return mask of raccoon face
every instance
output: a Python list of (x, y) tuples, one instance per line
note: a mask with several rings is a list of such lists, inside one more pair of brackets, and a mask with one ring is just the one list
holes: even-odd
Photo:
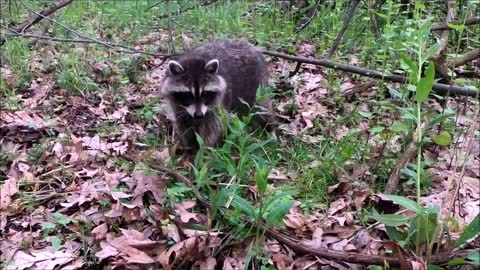
[(213, 59), (207, 62), (201, 59), (185, 59), (182, 61), (175, 61), (173, 60), (168, 63), (168, 74), (161, 89), (162, 93), (166, 96), (177, 113), (186, 111), (192, 117), (196, 119), (200, 119), (217, 104), (221, 103), (222, 98), (226, 90), (226, 83), (222, 76), (218, 75), (219, 63), (218, 59)]

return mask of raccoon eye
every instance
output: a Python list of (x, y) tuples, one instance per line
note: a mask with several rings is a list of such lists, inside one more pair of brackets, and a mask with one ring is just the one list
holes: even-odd
[(203, 91), (202, 93), (202, 97), (208, 99), (212, 99), (216, 96), (216, 92), (210, 91)]
[(171, 94), (173, 95), (172, 96), (177, 103), (186, 106), (192, 104), (194, 99), (193, 94), (190, 92), (175, 92)]

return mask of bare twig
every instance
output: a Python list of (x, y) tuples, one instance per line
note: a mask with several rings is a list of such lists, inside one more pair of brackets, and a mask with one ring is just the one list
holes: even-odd
[[(476, 125), (477, 125), (479, 117), (480, 107), (479, 108), (478, 106), (475, 114), (469, 131), (467, 135), (468, 140), (464, 147), (465, 157), (463, 161), (462, 168), (461, 172), (456, 184), (456, 188), (453, 197), (451, 198), (451, 202), (449, 206), (448, 211), (453, 211), (454, 209), (454, 204), (459, 192), (459, 190), (462, 185), (462, 183), (463, 177), (465, 173), (467, 157), (469, 156), (472, 148), (472, 143), (474, 142), (475, 138)], [(457, 156), (457, 162), (453, 172), (455, 172), (458, 165), (458, 160), (459, 158)]]
[[(60, 0), (51, 6), (43, 10), (39, 13), (35, 12), (37, 16), (34, 16), (25, 21), (18, 26), (19, 27), (14, 28), (15, 31), (21, 33), (28, 29), (40, 21), (44, 18), (51, 15), (52, 14), (56, 11), (60, 9), (73, 2), (73, 0)], [(0, 46), (4, 44), (5, 40), (2, 38), (0, 38)]]
[(406, 149), (401, 157), (392, 173), (389, 178), (386, 184), (385, 188), (384, 193), (389, 194), (396, 194), (401, 174), (401, 170), (405, 167), (408, 162), (415, 157), (415, 155), (417, 152), (417, 145), (418, 133), (416, 132), (413, 136), (412, 140), (408, 145)]
[[(404, 84), (409, 82), (407, 77), (396, 75), (386, 75), (380, 71), (370, 70), (365, 68), (347, 64), (333, 62), (328, 60), (322, 59), (309, 58), (294, 56), (277, 52), (270, 51), (264, 50), (263, 53), (264, 54), (289, 60), (299, 62), (313, 64), (344, 71), (357, 74), (368, 77), (373, 78), (379, 79), (383, 79), (387, 81), (400, 83)], [(477, 90), (471, 88), (458, 86), (454, 85), (449, 85), (437, 83), (434, 83), (432, 88), (437, 94), (444, 95), (448, 93), (465, 96), (478, 97), (479, 94)]]
[(295, 34), (297, 34), (308, 26), (311, 22), (315, 16), (321, 4), (323, 4), (324, 0), (316, 0), (315, 6), (311, 8), (308, 15), (308, 18), (298, 26), (294, 33)]
[(52, 37), (29, 34), (14, 32), (14, 30), (4, 26), (4, 25), (0, 24), (0, 26), (11, 32), (12, 33), (8, 35), (27, 38), (31, 38), (51, 41), (55, 42), (78, 43), (100, 44), (110, 49), (123, 53), (127, 53), (136, 54), (134, 53), (149, 55), (157, 57), (163, 57), (167, 58), (173, 55), (168, 54), (156, 53), (140, 50), (136, 50), (127, 46), (118, 44), (100, 41), (93, 39), (72, 39)]
[(381, 37), (381, 33), (378, 21), (378, 17), (379, 17), (375, 12), (380, 11), (380, 9), (382, 6), (386, 1), (387, 0), (378, 0), (374, 3), (373, 8), (373, 14), (371, 15), (372, 25), (373, 31), (376, 37), (379, 38)]
[(18, 32), (23, 32), (25, 31), (43, 19), (49, 16), (56, 11), (60, 9), (73, 2), (73, 0), (61, 0), (56, 3), (50, 7), (46, 9), (41, 11), (40, 13), (36, 12), (33, 12), (37, 15), (25, 22), (16, 29), (21, 30)]
[(374, 81), (367, 81), (367, 82), (360, 84), (348, 89), (343, 92), (343, 96), (348, 99), (352, 96), (356, 94), (356, 93), (360, 93), (374, 86), (375, 86), (376, 82)]
[(330, 59), (333, 54), (337, 48), (340, 43), (342, 38), (348, 27), (356, 9), (360, 1), (361, 0), (352, 0), (346, 17), (344, 21), (344, 23), (340, 31), (337, 36), (335, 41), (333, 45), (327, 54), (326, 58)]
[[(450, 22), (451, 24), (460, 25), (467, 25), (465, 26), (479, 24), (480, 22), (480, 17), (469, 17), (464, 22), (460, 20), (457, 20)], [(431, 31), (446, 30), (451, 30), (454, 28), (450, 28), (447, 23), (436, 23), (431, 26)]]
[(296, 66), (294, 70), (290, 72), (289, 77), (292, 77), (296, 75), (299, 71), (301, 67), (302, 63), (303, 62), (297, 62)]

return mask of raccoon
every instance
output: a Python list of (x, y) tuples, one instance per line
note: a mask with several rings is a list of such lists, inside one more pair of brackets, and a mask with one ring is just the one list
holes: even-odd
[[(267, 114), (259, 114), (255, 116), (254, 122), (263, 127), (274, 136), (274, 130), (275, 120), (271, 111), (271, 100), (265, 99), (261, 104), (256, 104), (257, 89), (261, 86), (266, 86), (269, 78), (266, 61), (259, 50), (245, 40), (218, 40), (189, 50), (174, 57), (168, 62), (166, 75), (160, 87), (160, 93), (166, 100), (174, 119), (176, 133), (180, 140), (180, 144), (185, 148), (192, 150), (198, 149), (196, 133), (202, 138), (207, 147), (217, 146), (223, 142), (224, 130), (223, 123), (215, 111), (215, 106), (227, 113), (235, 112), (241, 115), (246, 114), (253, 105), (260, 105), (267, 110)], [(249, 104), (247, 106), (241, 100)]]

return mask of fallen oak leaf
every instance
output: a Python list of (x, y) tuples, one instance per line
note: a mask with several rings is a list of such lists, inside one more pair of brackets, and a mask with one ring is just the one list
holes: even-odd
[(101, 223), (103, 224), (99, 225), (92, 230), (92, 234), (96, 235), (95, 236), (95, 240), (100, 241), (105, 239), (108, 231), (108, 228), (106, 223)]
[(3, 185), (0, 186), (0, 209), (6, 209), (10, 204), (12, 200), (11, 197), (17, 193), (18, 192), (17, 181), (13, 178), (9, 178), (9, 179), (5, 181)]

